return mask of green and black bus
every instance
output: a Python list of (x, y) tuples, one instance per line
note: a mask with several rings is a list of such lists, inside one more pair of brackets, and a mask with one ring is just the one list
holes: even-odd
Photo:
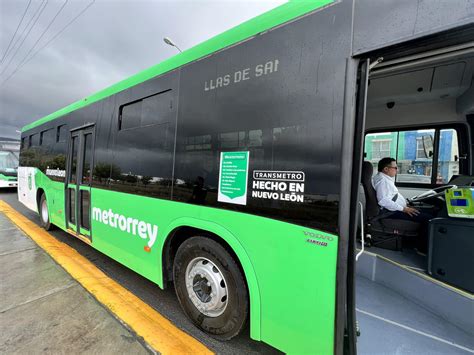
[[(403, 0), (293, 0), (148, 69), (32, 123), (22, 128), (18, 200), (38, 213), (46, 230), (54, 225), (85, 242), (163, 288), (173, 284), (184, 313), (202, 330), (221, 340), (233, 338), (250, 321), (250, 336), (287, 353), (339, 354), (356, 352), (355, 331), (354, 277), (360, 179), (366, 126), (383, 131), (391, 130), (397, 121), (396, 110), (434, 101), (452, 114), (439, 121), (431, 115), (434, 129), (452, 119), (463, 138), (459, 175), (472, 173), (472, 102), (461, 95), (473, 92), (471, 81), (465, 89), (462, 73), (472, 69), (472, 60), (461, 69), (448, 61), (453, 52), (472, 56), (474, 9), (468, 0), (454, 0), (446, 3)], [(409, 65), (414, 61), (419, 65), (434, 59), (442, 69), (436, 74), (421, 74)], [(429, 122), (409, 120), (406, 110), (399, 127), (425, 128)], [(367, 94), (373, 85), (378, 86), (371, 106)], [(424, 81), (418, 87), (419, 74)]]

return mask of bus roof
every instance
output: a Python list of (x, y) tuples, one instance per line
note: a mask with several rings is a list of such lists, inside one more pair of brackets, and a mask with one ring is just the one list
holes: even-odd
[(71, 112), (86, 106), (157, 76), (204, 57), (256, 35), (333, 2), (335, 0), (289, 0), (288, 2), (245, 22), (164, 61), (85, 98), (75, 102), (57, 111), (27, 125), (22, 128), (22, 132), (26, 131)]

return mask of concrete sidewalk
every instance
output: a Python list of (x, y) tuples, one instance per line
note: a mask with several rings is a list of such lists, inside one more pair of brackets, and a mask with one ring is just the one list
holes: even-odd
[(51, 259), (51, 257), (40, 248), (10, 221), (4, 214), (0, 212), (0, 353), (77, 353), (110, 354), (115, 353), (146, 354), (150, 352), (136, 337), (105, 309), (76, 281)]

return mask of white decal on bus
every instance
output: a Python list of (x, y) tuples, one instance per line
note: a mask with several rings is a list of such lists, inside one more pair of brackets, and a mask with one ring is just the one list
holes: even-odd
[(115, 213), (110, 209), (106, 210), (102, 210), (94, 206), (92, 214), (94, 220), (109, 226), (113, 228), (119, 228), (121, 231), (129, 233), (133, 235), (137, 235), (143, 239), (149, 239), (147, 244), (150, 249), (155, 242), (157, 237), (158, 230), (158, 226), (130, 217), (127, 217), (117, 213)]
[(304, 203), (305, 177), (305, 173), (301, 171), (268, 171), (256, 170), (253, 171), (252, 194), (251, 193), (252, 198), (276, 200), (293, 202)]

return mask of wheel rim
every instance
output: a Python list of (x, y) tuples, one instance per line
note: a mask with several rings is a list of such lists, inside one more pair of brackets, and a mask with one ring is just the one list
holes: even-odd
[(200, 312), (209, 317), (217, 317), (223, 313), (227, 306), (228, 300), (227, 283), (222, 273), (214, 263), (208, 259), (203, 257), (199, 257), (191, 260), (186, 269), (186, 287), (189, 297), (194, 305)]
[(43, 222), (46, 223), (48, 222), (48, 217), (49, 219), (48, 213), (48, 209), (46, 200), (45, 198), (42, 202), (41, 207), (41, 214)]

